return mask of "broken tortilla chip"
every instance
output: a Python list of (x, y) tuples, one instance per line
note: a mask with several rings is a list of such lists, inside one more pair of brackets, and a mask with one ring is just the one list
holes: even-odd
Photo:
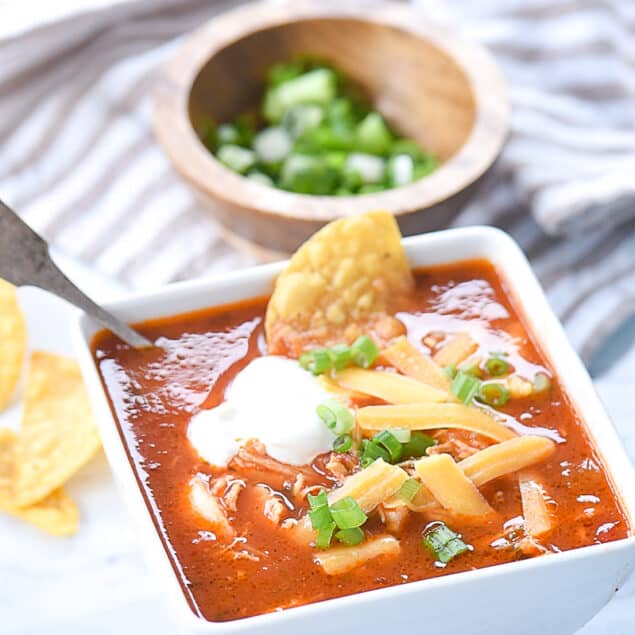
[(269, 353), (297, 356), (311, 344), (328, 344), (338, 342), (351, 342), (363, 329), (372, 330), (373, 323), (385, 317), (390, 306), (412, 289), (413, 281), (411, 271), (401, 243), (401, 235), (394, 217), (386, 212), (378, 211), (335, 221), (325, 226), (299, 248), (277, 280), (267, 308), (265, 327)]
[(15, 288), (7, 282), (0, 280), (0, 412), (6, 407), (12, 398), (21, 375), (27, 340), (27, 334), (25, 320), (19, 305)]
[(17, 440), (15, 433), (8, 429), (0, 429), (0, 510), (27, 522), (48, 533), (61, 536), (75, 534), (78, 528), (79, 516), (77, 508), (74, 503), (62, 489), (57, 489), (42, 500), (29, 507), (18, 508), (15, 504), (13, 486), (15, 471), (15, 451)]
[(16, 445), (16, 475), (14, 487), (16, 503), (19, 507), (25, 507), (43, 499), (63, 484), (81, 468), (95, 453), (100, 445), (99, 438), (88, 397), (77, 365), (73, 360), (51, 353), (37, 351), (32, 354), (26, 383), (24, 411), (22, 426)]

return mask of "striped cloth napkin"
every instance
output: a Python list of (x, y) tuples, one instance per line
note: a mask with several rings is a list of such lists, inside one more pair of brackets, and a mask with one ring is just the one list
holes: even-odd
[[(160, 64), (177, 46), (182, 35), (237, 2), (200, 0), (120, 0), (106, 8), (103, 0), (89, 0), (93, 10), (79, 9), (18, 33), (5, 34), (0, 49), (0, 195), (61, 251), (134, 288), (150, 288), (170, 281), (243, 267), (252, 261), (223, 242), (212, 220), (175, 174), (153, 137), (150, 121), (150, 89)], [(502, 158), (474, 200), (455, 221), (459, 225), (486, 223), (504, 228), (517, 239), (530, 258), (572, 340), (587, 361), (611, 334), (635, 311), (635, 53), (635, 4), (629, 0), (420, 0), (415, 3), (426, 18), (451, 22), (492, 49), (507, 76), (514, 108), (513, 133)], [(73, 0), (72, 5), (84, 6), (88, 0)]]

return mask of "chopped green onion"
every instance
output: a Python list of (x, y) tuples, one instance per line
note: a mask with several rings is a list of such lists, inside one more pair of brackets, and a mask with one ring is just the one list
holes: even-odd
[(350, 365), (352, 358), (352, 353), (350, 348), (344, 344), (337, 344), (328, 349), (332, 367), (337, 371), (344, 369)]
[(410, 478), (405, 481), (397, 492), (397, 496), (401, 499), (407, 502), (411, 501), (415, 496), (419, 490), (421, 486), (420, 482), (414, 478)]
[(451, 385), (451, 392), (461, 401), (466, 404), (470, 404), (478, 392), (481, 383), (479, 379), (459, 369)]
[(395, 463), (399, 461), (403, 454), (403, 446), (395, 436), (389, 430), (383, 430), (373, 437), (372, 442), (385, 448), (390, 455), (391, 463)]
[(340, 529), (350, 529), (362, 526), (368, 518), (353, 497), (347, 496), (330, 505), (330, 511), (333, 519)]
[(425, 160), (426, 155), (423, 152), (419, 145), (414, 140), (408, 139), (399, 139), (394, 141), (390, 150), (391, 156), (407, 155), (411, 157), (415, 163), (419, 163)]
[(242, 145), (248, 146), (251, 144), (256, 133), (257, 121), (254, 113), (244, 113), (235, 118), (234, 124), (240, 133)]
[(383, 184), (369, 184), (371, 183), (362, 185), (359, 189), (358, 194), (362, 195), (363, 194), (371, 194), (383, 191), (387, 189)]
[(351, 130), (355, 125), (356, 114), (353, 111), (353, 104), (351, 99), (339, 97), (326, 107), (326, 113), (329, 125), (336, 130)]
[(438, 163), (435, 157), (430, 155), (424, 155), (423, 160), (415, 163), (415, 166), (413, 174), (413, 180), (418, 180), (430, 174), (438, 167)]
[(551, 379), (546, 373), (542, 372), (537, 372), (534, 378), (533, 387), (533, 392), (538, 393), (544, 392), (548, 391), (551, 387)]
[(414, 161), (408, 154), (402, 154), (390, 158), (387, 163), (386, 170), (388, 180), (393, 187), (397, 187), (405, 185), (413, 181), (414, 171)]
[(230, 144), (233, 145), (240, 145), (241, 141), (241, 136), (237, 127), (231, 124), (221, 124), (216, 130), (216, 142), (218, 146)]
[(232, 170), (241, 174), (244, 174), (254, 166), (256, 162), (256, 156), (253, 151), (237, 145), (229, 144), (220, 147), (217, 153), (217, 157), (221, 163)]
[(292, 108), (285, 113), (283, 120), (283, 125), (295, 139), (307, 131), (315, 128), (322, 123), (324, 116), (324, 111), (320, 106), (314, 105), (300, 105)]
[(460, 365), (457, 370), (477, 378), (482, 378), (483, 372), (479, 364), (479, 360), (468, 360)]
[(247, 177), (250, 180), (266, 186), (273, 186), (273, 179), (266, 174), (258, 171), (253, 171), (248, 174)]
[(333, 451), (340, 453), (344, 453), (350, 450), (352, 446), (352, 439), (351, 435), (347, 434), (342, 434), (337, 437), (333, 443)]
[(304, 65), (299, 61), (294, 61), (287, 63), (280, 63), (272, 65), (270, 68), (267, 75), (267, 83), (270, 87), (274, 87), (299, 76), (304, 72)]
[(299, 363), (303, 369), (311, 371), (315, 375), (320, 375), (330, 369), (331, 364), (331, 360), (327, 349), (315, 349), (303, 354), (299, 359)]
[(307, 57), (273, 65), (268, 70), (259, 114), (255, 109), (241, 113), (233, 121), (219, 125), (209, 116), (197, 117), (196, 131), (204, 146), (231, 169), (261, 184), (300, 194), (335, 196), (348, 196), (370, 194), (411, 183), (436, 169), (437, 161), (413, 140), (398, 137), (378, 111), (372, 109), (365, 95), (339, 71), (323, 61)]
[[(352, 151), (355, 142), (352, 132), (340, 129), (336, 130), (324, 125), (305, 131), (295, 143), (295, 148), (297, 152), (309, 155), (319, 155), (325, 151), (330, 153), (335, 152), (344, 154), (344, 161), (334, 163), (338, 170), (342, 170), (346, 164), (347, 153)], [(333, 165), (332, 156), (326, 164)]]
[(328, 501), (326, 492), (323, 488), (317, 495), (308, 494), (307, 498), (311, 509), (316, 509), (323, 506), (328, 504)]
[(345, 529), (338, 531), (335, 535), (338, 540), (343, 543), (347, 545), (354, 546), (359, 544), (364, 541), (365, 536), (363, 530), (358, 527), (357, 528)]
[(510, 366), (508, 362), (498, 356), (493, 356), (487, 360), (485, 365), (486, 369), (490, 376), (496, 377), (505, 375), (509, 372)]
[(280, 121), (287, 110), (294, 106), (308, 104), (327, 104), (335, 99), (337, 88), (337, 77), (332, 70), (325, 68), (318, 68), (281, 83), (266, 92), (263, 110), (263, 114), (267, 120), (274, 123)]
[(327, 549), (331, 544), (332, 538), (336, 528), (336, 524), (331, 521), (331, 523), (320, 528), (318, 531), (316, 539), (316, 546), (321, 549)]
[(311, 509), (308, 514), (310, 520), (313, 528), (319, 530), (334, 522), (334, 520), (332, 516), (328, 505), (326, 504)]
[(329, 547), (336, 529), (340, 530), (336, 535), (340, 541), (351, 545), (360, 543), (364, 538), (364, 533), (360, 528), (368, 519), (366, 515), (355, 500), (350, 496), (342, 498), (329, 507), (325, 490), (321, 490), (318, 495), (308, 495), (310, 510), (308, 514), (313, 528), (317, 530), (316, 544), (318, 548), (324, 549)]
[(345, 166), (345, 171), (359, 176), (362, 184), (367, 185), (373, 184), (377, 185), (384, 181), (386, 164), (384, 160), (380, 157), (370, 154), (356, 152), (352, 152), (348, 157)]
[(503, 384), (495, 382), (482, 383), (478, 392), (478, 399), (489, 405), (496, 407), (500, 407), (504, 405), (509, 401), (510, 395), (509, 391)]
[(403, 456), (408, 457), (417, 458), (425, 455), (428, 448), (437, 444), (437, 440), (422, 432), (417, 431), (412, 433), (410, 441), (403, 445)]
[(282, 127), (270, 127), (261, 131), (254, 137), (253, 144), (253, 148), (260, 162), (265, 163), (275, 163), (283, 161), (290, 153), (292, 148), (292, 140), (290, 134)]
[(443, 370), (448, 377), (450, 379), (454, 379), (457, 373), (457, 368), (455, 364), (449, 364), (449, 365), (443, 368)]
[(291, 153), (285, 160), (282, 167), (278, 184), (280, 188), (293, 192), (301, 194), (328, 195), (337, 187), (339, 179), (338, 171), (330, 167), (322, 157)]
[(341, 403), (334, 399), (330, 399), (317, 406), (316, 411), (318, 415), (326, 425), (338, 435), (349, 433), (354, 426), (354, 417), (351, 411)]
[(367, 439), (363, 439), (361, 444), (360, 461), (362, 467), (364, 468), (370, 465), (379, 458), (381, 458), (387, 462), (390, 462), (390, 456), (387, 450)]
[(448, 564), (453, 558), (470, 550), (467, 544), (462, 541), (461, 536), (449, 528), (443, 522), (437, 521), (427, 525), (423, 532), (422, 538), (424, 546), (432, 552), (441, 563)]
[(353, 362), (358, 366), (364, 368), (369, 368), (373, 365), (379, 354), (379, 349), (373, 340), (369, 337), (365, 335), (361, 335), (353, 344), (351, 351)]
[(310, 507), (308, 514), (310, 520), (313, 528), (320, 531), (330, 526), (335, 524), (328, 505), (328, 501), (326, 493), (323, 488), (317, 495), (313, 495), (309, 494), (307, 497)]
[(412, 431), (410, 429), (400, 428), (392, 428), (390, 431), (397, 440), (401, 443), (408, 443), (411, 439), (412, 435)]
[(366, 153), (374, 155), (383, 155), (389, 152), (392, 142), (392, 136), (381, 115), (376, 112), (371, 112), (357, 125), (356, 136), (358, 149)]

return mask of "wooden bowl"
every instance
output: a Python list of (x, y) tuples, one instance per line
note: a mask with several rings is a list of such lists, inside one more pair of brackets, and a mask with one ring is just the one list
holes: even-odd
[[(446, 227), (499, 154), (508, 131), (510, 111), (504, 81), (490, 55), (479, 45), (467, 42), (443, 26), (429, 22), (404, 3), (381, 2), (368, 5), (297, 1), (293, 3), (262, 2), (247, 5), (219, 16), (194, 33), (165, 66), (155, 88), (154, 131), (174, 165), (216, 217), (229, 238), (242, 244), (256, 243), (263, 253), (289, 253), (322, 225), (334, 219), (374, 209), (385, 209), (395, 214), (405, 235)], [(415, 139), (443, 162), (434, 173), (414, 183), (380, 193), (346, 197), (309, 196), (286, 192), (250, 181), (224, 167), (201, 143), (191, 123), (207, 113), (218, 122), (230, 121), (239, 113), (257, 106), (262, 96), (265, 74), (272, 64), (305, 54), (326, 58), (367, 90), (377, 108), (398, 131)]]

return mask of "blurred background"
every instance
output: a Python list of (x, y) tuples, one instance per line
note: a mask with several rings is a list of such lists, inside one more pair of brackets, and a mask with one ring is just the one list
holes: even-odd
[[(56, 261), (88, 292), (102, 301), (127, 292), (255, 264), (254, 256), (225, 243), (214, 220), (183, 183), (155, 140), (151, 124), (152, 89), (160, 68), (188, 34), (220, 12), (242, 3), (226, 0), (52, 0), (46, 1), (0, 1), (0, 196), (50, 241)], [(593, 374), (598, 389), (632, 457), (635, 453), (635, 405), (628, 397), (635, 385), (635, 2), (629, 0), (418, 0), (413, 3), (424, 18), (450, 25), (491, 49), (505, 76), (512, 104), (512, 132), (498, 163), (451, 225), (493, 224), (511, 233), (527, 254), (571, 340)], [(70, 546), (61, 547), (53, 554), (43, 543), (33, 542), (32, 562), (16, 557), (10, 541), (0, 541), (0, 633), (52, 633), (173, 632), (139, 555), (132, 530), (110, 482), (102, 483), (103, 462), (81, 487), (99, 487), (113, 512), (107, 531), (94, 526)], [(580, 632), (585, 635), (633, 633), (635, 584), (632, 580), (606, 609)], [(360, 14), (368, 3), (358, 0)]]

